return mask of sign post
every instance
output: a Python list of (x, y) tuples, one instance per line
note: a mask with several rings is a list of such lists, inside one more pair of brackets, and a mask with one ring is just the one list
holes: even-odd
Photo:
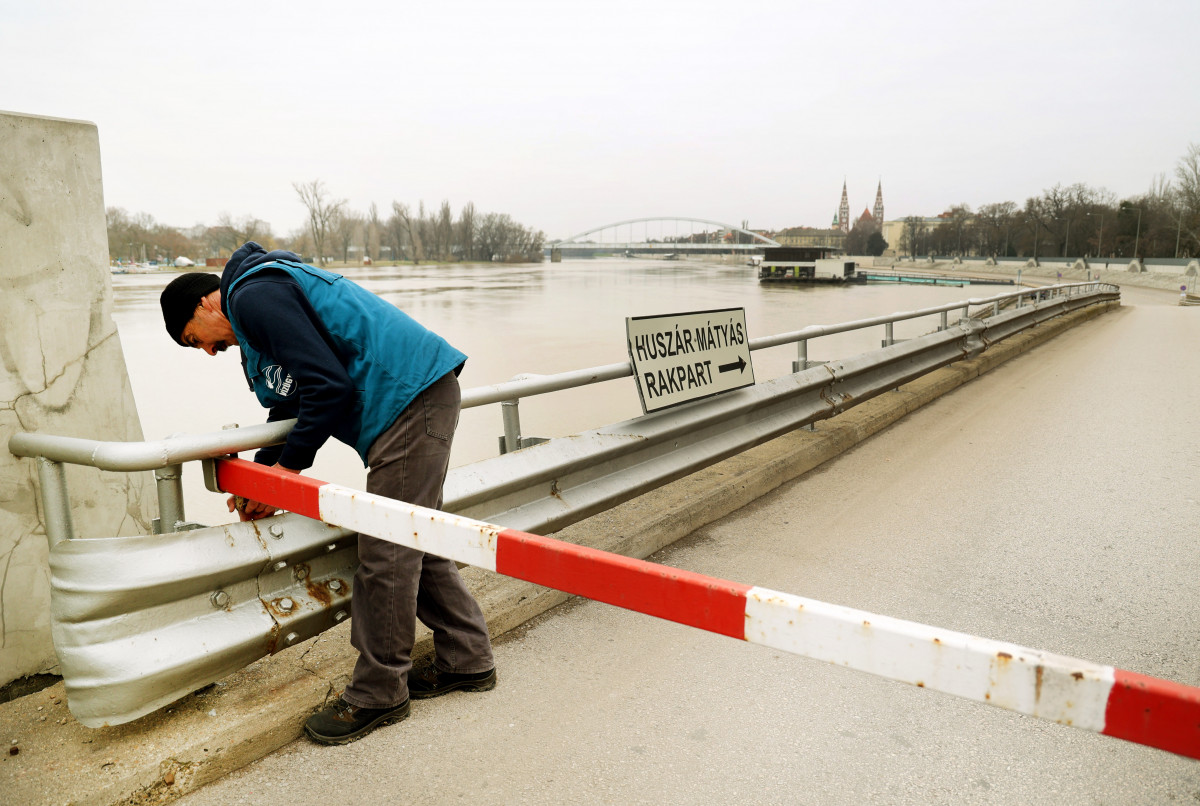
[(743, 308), (626, 318), (628, 349), (644, 414), (751, 385), (755, 383)]

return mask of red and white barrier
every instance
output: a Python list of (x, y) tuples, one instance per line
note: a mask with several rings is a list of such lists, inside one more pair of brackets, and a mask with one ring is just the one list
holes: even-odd
[(372, 536), (580, 596), (710, 631), (1045, 719), (1200, 759), (1200, 689), (1084, 661), (706, 576), (509, 529), (290, 474), (240, 459), (218, 460), (217, 483), (225, 491)]

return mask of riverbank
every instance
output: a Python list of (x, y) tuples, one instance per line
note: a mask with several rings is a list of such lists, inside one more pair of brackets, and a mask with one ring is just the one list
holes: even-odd
[(1066, 262), (1043, 261), (1039, 267), (1029, 267), (1023, 262), (1001, 262), (991, 266), (986, 260), (966, 259), (960, 262), (946, 261), (911, 261), (888, 258), (856, 257), (855, 261), (862, 267), (913, 268), (925, 272), (935, 272), (949, 275), (979, 275), (1014, 278), (1019, 274), (1023, 282), (1029, 281), (1035, 284), (1081, 282), (1096, 280), (1124, 286), (1133, 286), (1179, 292), (1181, 287), (1186, 285), (1193, 293), (1200, 284), (1196, 275), (1189, 275), (1175, 271), (1156, 271), (1153, 263), (1147, 264), (1147, 272), (1129, 271), (1129, 263), (1112, 261), (1107, 269), (1101, 262), (1093, 262), (1090, 268), (1082, 268), (1078, 261)]

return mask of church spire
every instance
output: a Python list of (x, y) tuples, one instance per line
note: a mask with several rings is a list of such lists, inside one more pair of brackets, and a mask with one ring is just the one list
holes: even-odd
[(850, 214), (846, 182), (844, 178), (843, 188), (838, 216), (839, 225), (841, 230), (848, 233), (850, 228)]
[(882, 231), (884, 219), (884, 208), (882, 196), (881, 177), (877, 189), (877, 193), (873, 211), (873, 216), (878, 226)]

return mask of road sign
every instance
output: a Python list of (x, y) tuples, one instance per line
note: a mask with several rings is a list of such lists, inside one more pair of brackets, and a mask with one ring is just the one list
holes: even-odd
[(743, 308), (732, 308), (708, 311), (626, 318), (628, 348), (644, 414), (755, 384)]

